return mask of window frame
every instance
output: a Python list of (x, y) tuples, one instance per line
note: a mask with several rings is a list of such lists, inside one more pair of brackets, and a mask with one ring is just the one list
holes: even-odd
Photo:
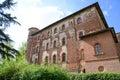
[(66, 43), (66, 39), (64, 38), (66, 37), (62, 38), (62, 45), (63, 47)]
[(54, 53), (53, 58), (53, 64), (56, 64), (57, 62), (57, 57)]
[(55, 49), (57, 46), (57, 41), (55, 39), (53, 45)]
[(78, 17), (77, 20), (77, 24), (80, 24), (82, 21), (81, 17)]
[(62, 53), (62, 63), (65, 63), (66, 61), (66, 53)]
[(94, 47), (95, 47), (95, 54), (98, 55), (102, 54), (102, 52), (101, 45), (98, 43), (96, 43)]
[(57, 28), (54, 28), (54, 34), (58, 33), (57, 32)]
[(65, 24), (63, 24), (62, 27), (62, 31), (66, 30), (65, 29)]
[(49, 48), (49, 43), (47, 43), (46, 46), (46, 50), (50, 49)]
[(47, 36), (50, 37), (50, 31), (48, 31)]

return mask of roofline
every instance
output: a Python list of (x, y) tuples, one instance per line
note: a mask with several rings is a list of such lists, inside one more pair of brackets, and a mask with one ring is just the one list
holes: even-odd
[(87, 38), (85, 37), (90, 37), (92, 34), (92, 36), (95, 35), (108, 31), (110, 31), (115, 42), (118, 43), (117, 37), (116, 36), (115, 31), (113, 27), (112, 27), (110, 28), (109, 28), (95, 32), (88, 34), (85, 35), (80, 37), (82, 39)]
[(120, 32), (115, 33), (118, 34), (120, 34)]
[(78, 11), (77, 11), (74, 13), (63, 18), (51, 24), (40, 30), (33, 34), (31, 35), (33, 36), (39, 33), (39, 32), (43, 32), (41, 31), (48, 29), (50, 27), (55, 25), (60, 22), (65, 20), (66, 19), (75, 15), (85, 10), (94, 6), (95, 6), (99, 14), (101, 19), (102, 19), (104, 24), (107, 29), (108, 27), (108, 25), (105, 19), (101, 9), (98, 2), (97, 2), (95, 3), (94, 3)]

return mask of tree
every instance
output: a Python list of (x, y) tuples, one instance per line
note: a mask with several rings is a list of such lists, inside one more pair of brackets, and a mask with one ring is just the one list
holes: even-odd
[(6, 33), (4, 32), (7, 28), (8, 27), (9, 27), (11, 23), (18, 24), (20, 25), (20, 23), (16, 21), (17, 18), (16, 17), (12, 17), (11, 14), (6, 11), (12, 9), (13, 5), (14, 7), (16, 3), (12, 0), (5, 0), (1, 3), (0, 4), (0, 53), (2, 56), (2, 58), (7, 58), (8, 59), (15, 56), (16, 55), (20, 53), (15, 49), (7, 44), (9, 44), (9, 43), (13, 42), (10, 38), (8, 34), (4, 34)]
[(22, 42), (22, 44), (19, 49), (20, 55), (24, 55), (26, 50), (26, 42)]

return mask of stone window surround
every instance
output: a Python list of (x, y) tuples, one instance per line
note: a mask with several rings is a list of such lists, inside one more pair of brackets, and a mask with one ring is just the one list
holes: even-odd
[(66, 45), (66, 38), (64, 36), (62, 39), (62, 46)]
[(62, 53), (61, 60), (62, 58), (62, 63), (66, 63), (67, 59), (66, 61), (67, 57), (66, 59), (66, 53)]
[(58, 27), (54, 28), (54, 34), (57, 34), (58, 32), (57, 28)]
[(55, 64), (57, 63), (57, 55), (55, 53), (52, 57), (52, 61), (54, 65)]
[(95, 55), (99, 55), (103, 54), (101, 47), (101, 44), (99, 43), (95, 43), (94, 47), (95, 51)]
[(78, 17), (77, 20), (77, 24), (80, 24), (82, 21), (81, 17)]
[(57, 62), (57, 56), (58, 58), (57, 54), (57, 50), (55, 50), (52, 52), (51, 59), (52, 64), (53, 62), (53, 56), (56, 55), (56, 64)]
[(62, 31), (66, 30), (65, 29), (65, 24), (63, 24), (62, 27)]

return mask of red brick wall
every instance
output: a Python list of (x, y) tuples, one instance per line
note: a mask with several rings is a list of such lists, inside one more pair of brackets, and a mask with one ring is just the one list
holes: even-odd
[[(86, 37), (82, 40), (80, 42), (80, 49), (84, 49), (85, 56), (86, 66), (85, 64), (86, 70), (87, 72), (91, 72), (98, 71), (97, 65), (98, 67), (100, 64), (97, 63), (104, 63), (104, 64), (112, 66), (112, 67), (113, 68), (115, 68), (119, 65), (118, 62), (119, 61), (117, 52), (116, 45), (112, 36), (111, 32), (109, 31), (101, 33), (94, 35), (93, 35)], [(100, 55), (96, 55), (94, 48), (94, 47), (96, 43), (99, 43), (101, 45), (101, 49), (103, 53), (103, 54)], [(106, 67), (107, 70), (105, 71), (113, 71), (117, 71), (113, 69), (109, 70), (111, 69), (109, 68), (111, 67), (107, 66)], [(118, 64), (116, 65), (112, 64), (111, 61), (114, 60), (112, 61), (116, 63), (114, 64)], [(101, 65), (103, 66), (104, 66), (106, 65)], [(113, 59), (115, 58), (116, 60)], [(115, 65), (113, 66), (111, 65)]]

